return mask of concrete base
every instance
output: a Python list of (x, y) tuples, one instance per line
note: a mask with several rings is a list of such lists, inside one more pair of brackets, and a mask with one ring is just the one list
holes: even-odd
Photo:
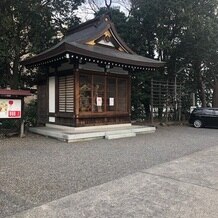
[(115, 139), (129, 137), (133, 137), (137, 134), (153, 133), (156, 129), (155, 127), (141, 126), (137, 126), (129, 124), (107, 125), (102, 126), (82, 127), (69, 127), (50, 124), (46, 124), (46, 126), (44, 127), (33, 127), (29, 129), (29, 131), (38, 134), (54, 138), (68, 142), (74, 142), (88, 140), (98, 139), (102, 138), (109, 139)]

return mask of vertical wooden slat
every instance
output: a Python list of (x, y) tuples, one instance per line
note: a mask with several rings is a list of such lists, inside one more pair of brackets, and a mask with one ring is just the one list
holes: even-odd
[(66, 75), (68, 76), (63, 76), (59, 77), (59, 85), (58, 83), (59, 89), (59, 96), (58, 100), (59, 104), (59, 112), (74, 112), (74, 79), (73, 75)]

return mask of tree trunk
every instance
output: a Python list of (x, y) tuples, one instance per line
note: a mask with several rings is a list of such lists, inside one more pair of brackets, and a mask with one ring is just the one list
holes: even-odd
[(202, 76), (202, 70), (201, 61), (198, 61), (198, 60), (193, 63), (193, 68), (197, 84), (197, 88), (199, 93), (199, 97), (202, 104), (202, 107), (206, 107), (206, 99), (205, 86)]
[(214, 107), (218, 107), (218, 80), (216, 77), (215, 82), (215, 84), (213, 92), (213, 104), (212, 102), (213, 106)]
[(200, 99), (202, 103), (202, 107), (206, 107), (206, 100), (205, 87), (204, 82), (201, 75), (199, 75), (199, 89)]
[(19, 69), (19, 58), (15, 58), (13, 66), (13, 76), (11, 80), (11, 83), (10, 84), (12, 89), (18, 89), (20, 84), (20, 80)]

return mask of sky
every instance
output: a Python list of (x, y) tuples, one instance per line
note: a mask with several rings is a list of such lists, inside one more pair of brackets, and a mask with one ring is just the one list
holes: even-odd
[[(86, 0), (84, 4), (83, 4), (79, 7), (77, 12), (77, 16), (80, 17), (82, 22), (84, 22), (93, 18), (94, 18), (94, 12), (88, 3), (88, 0)], [(128, 8), (130, 8), (130, 3), (129, 5), (128, 0), (113, 0), (112, 7), (116, 7), (120, 9), (120, 11), (125, 12), (123, 13), (128, 14)], [(104, 1), (105, 0), (95, 0), (96, 3), (98, 7), (103, 7), (105, 6)]]

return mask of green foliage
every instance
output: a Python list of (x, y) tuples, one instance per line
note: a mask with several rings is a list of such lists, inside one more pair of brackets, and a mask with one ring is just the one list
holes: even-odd
[(18, 0), (1, 0), (0, 3), (0, 67), (1, 73), (0, 80), (1, 78), (0, 86), (11, 85), (12, 88), (17, 88), (22, 85), (21, 76), (24, 73), (23, 68), (19, 63), (22, 59), (42, 51), (48, 48), (60, 39), (56, 36), (63, 34), (69, 26), (79, 22), (79, 19), (75, 16), (74, 12), (83, 1), (84, 0)]
[(95, 16), (99, 16), (104, 14), (108, 14), (110, 17), (112, 22), (113, 22), (120, 37), (125, 40), (126, 39), (128, 38), (127, 34), (128, 26), (128, 19), (122, 11), (121, 13), (118, 9), (114, 8), (109, 8), (103, 7), (102, 9), (101, 7), (99, 11), (95, 13)]
[(149, 119), (150, 115), (150, 111), (151, 93), (151, 79), (160, 80), (166, 80), (164, 73), (161, 71), (157, 71), (152, 73), (149, 71), (145, 71), (147, 72), (132, 72), (131, 76), (132, 86), (131, 98), (132, 112), (132, 119)]
[[(211, 102), (213, 90), (215, 89), (215, 82), (218, 75), (217, 67), (218, 59), (218, 40), (218, 19), (217, 12), (218, 0), (213, 0), (209, 1), (203, 0), (132, 0), (132, 10), (128, 21), (129, 27), (127, 35), (129, 36), (127, 41), (134, 51), (142, 55), (149, 57), (155, 57), (166, 62), (167, 70), (167, 79), (172, 82), (177, 75), (177, 81), (182, 83), (185, 89), (185, 95), (188, 96), (192, 93), (196, 93), (199, 100), (204, 107)], [(179, 70), (184, 68), (184, 70)]]
[(151, 77), (149, 73), (150, 72), (138, 72), (136, 73), (132, 73), (131, 77), (132, 81), (132, 94), (131, 98), (132, 112), (132, 119), (144, 119), (149, 117), (150, 111), (149, 107), (150, 99), (150, 83)]
[(24, 119), (26, 124), (30, 126), (36, 126), (37, 122), (37, 102), (36, 100), (32, 100), (29, 104), (25, 105), (24, 112)]
[(5, 119), (1, 121), (1, 128), (6, 129), (15, 129), (19, 128), (20, 124), (16, 119)]

